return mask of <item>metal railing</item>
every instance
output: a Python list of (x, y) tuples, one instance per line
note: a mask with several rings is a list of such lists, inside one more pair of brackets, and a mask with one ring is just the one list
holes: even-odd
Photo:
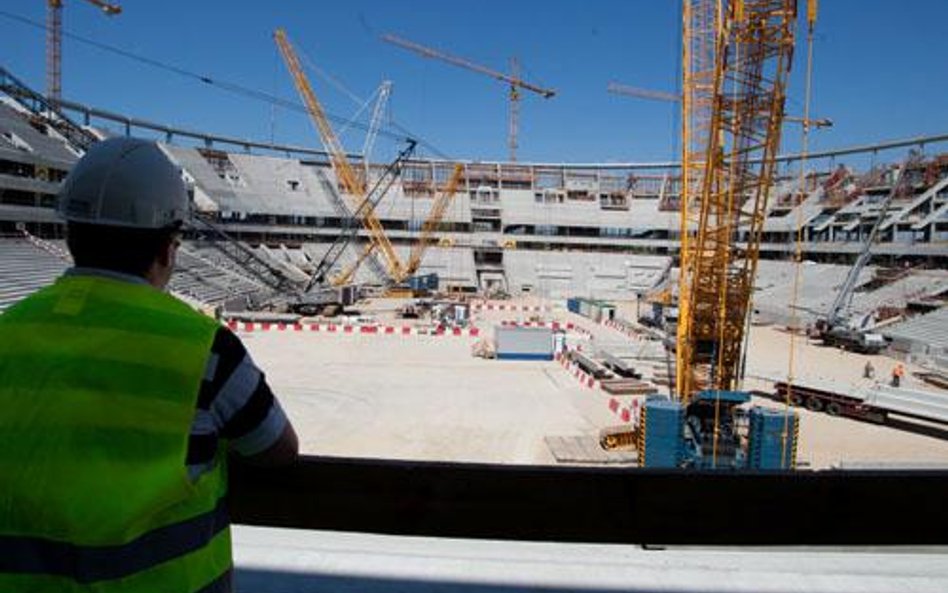
[(596, 543), (714, 545), (937, 545), (948, 544), (948, 508), (943, 502), (948, 483), (947, 471), (806, 471), (765, 473), (665, 471), (634, 469), (545, 467), (388, 461), (338, 458), (304, 457), (294, 466), (281, 469), (261, 469), (233, 463), (231, 474), (231, 509), (235, 523), (269, 526), (413, 536)]

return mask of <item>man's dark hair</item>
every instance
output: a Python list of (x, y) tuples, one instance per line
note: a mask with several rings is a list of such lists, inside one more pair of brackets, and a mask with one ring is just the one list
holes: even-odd
[(180, 231), (177, 227), (171, 227), (159, 229), (142, 229), (78, 223), (67, 223), (67, 245), (77, 267), (87, 267), (103, 269), (144, 277), (154, 261), (160, 256)]

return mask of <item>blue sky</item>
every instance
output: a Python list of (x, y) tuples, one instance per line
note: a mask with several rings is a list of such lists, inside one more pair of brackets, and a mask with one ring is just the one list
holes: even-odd
[[(558, 96), (548, 100), (528, 95), (522, 103), (519, 158), (523, 161), (603, 162), (677, 159), (677, 106), (607, 94), (609, 80), (672, 92), (679, 86), (680, 24), (678, 0), (497, 1), (453, 2), (447, 0), (314, 2), (207, 1), (203, 2), (120, 0), (125, 12), (110, 19), (82, 0), (66, 0), (64, 31), (193, 72), (295, 101), (299, 100), (272, 40), (273, 28), (284, 26), (299, 52), (360, 97), (369, 97), (384, 78), (394, 83), (390, 105), (393, 118), (446, 156), (493, 161), (506, 158), (507, 100), (503, 83), (442, 63), (425, 59), (380, 41), (378, 35), (387, 31), (504, 71), (511, 56), (518, 56), (527, 79), (558, 90)], [(813, 133), (811, 149), (829, 148), (948, 131), (948, 63), (942, 40), (948, 16), (948, 3), (943, 0), (823, 0), (816, 36), (812, 114), (833, 118), (836, 127)], [(319, 142), (306, 116), (124, 58), (67, 38), (63, 42), (63, 97), (143, 119), (220, 134), (314, 146)], [(42, 91), (45, 82), (44, 31), (9, 18), (10, 13), (43, 23), (46, 3), (36, 0), (7, 0), (0, 10), (1, 62), (20, 78)], [(358, 107), (312, 69), (307, 74), (327, 111), (350, 117)], [(802, 113), (804, 56), (803, 27), (791, 82), (789, 112)], [(394, 153), (395, 140), (381, 138), (376, 153), (382, 159)], [(783, 147), (791, 151), (798, 146), (799, 128), (789, 127)], [(361, 132), (344, 135), (347, 148), (357, 149), (362, 143)]]

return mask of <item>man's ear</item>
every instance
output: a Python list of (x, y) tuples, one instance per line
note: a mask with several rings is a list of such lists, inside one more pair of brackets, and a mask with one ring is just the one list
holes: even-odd
[(176, 247), (173, 240), (169, 240), (159, 254), (157, 260), (160, 265), (167, 267), (173, 265), (175, 261), (175, 255)]

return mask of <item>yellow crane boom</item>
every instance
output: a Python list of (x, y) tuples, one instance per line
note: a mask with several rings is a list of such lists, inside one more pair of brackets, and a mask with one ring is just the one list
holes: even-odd
[(362, 208), (364, 212), (360, 221), (367, 231), (371, 242), (384, 258), (389, 276), (393, 279), (404, 277), (404, 268), (371, 205), (364, 209), (363, 204), (367, 198), (365, 181), (360, 178), (355, 169), (349, 162), (346, 153), (332, 128), (324, 111), (305, 75), (297, 55), (283, 29), (276, 29), (274, 37), (286, 65), (292, 76), (297, 89), (317, 130), (324, 147), (329, 156), (331, 165), (345, 193), (352, 203), (352, 211), (357, 212)]
[(334, 286), (340, 286), (349, 283), (353, 276), (365, 259), (374, 252), (376, 243), (371, 242), (367, 242), (364, 246), (362, 251), (355, 261), (337, 275), (331, 279), (330, 283)]
[(432, 242), (433, 235), (444, 216), (458, 189), (463, 177), (464, 167), (460, 164), (456, 164), (444, 190), (436, 199), (428, 216), (422, 226), (419, 238), (412, 248), (406, 268), (406, 275), (414, 274), (419, 266), (426, 250)]
[[(437, 197), (428, 216), (422, 226), (420, 236), (412, 248), (408, 262), (403, 269), (403, 276), (392, 279), (397, 283), (402, 282), (417, 271), (427, 249), (431, 245), (433, 234), (442, 220), (462, 181), (464, 168), (462, 164), (456, 164), (444, 191)], [(367, 243), (356, 261), (332, 280), (333, 285), (347, 284), (363, 262), (375, 249), (375, 243)]]

